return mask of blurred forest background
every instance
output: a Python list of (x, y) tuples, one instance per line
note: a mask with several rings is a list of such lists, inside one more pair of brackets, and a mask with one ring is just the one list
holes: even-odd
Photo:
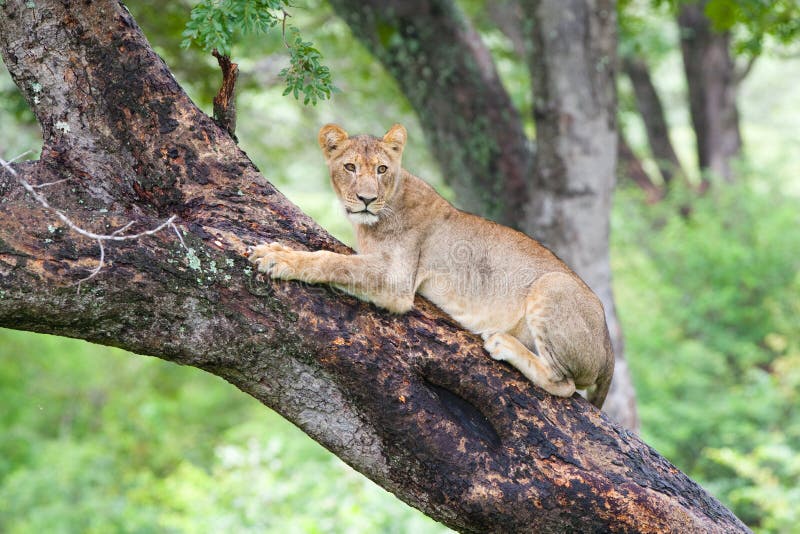
[[(611, 216), (611, 260), (618, 309), (644, 440), (702, 484), (757, 532), (797, 533), (800, 522), (800, 100), (800, 8), (795, 1), (708, 1), (701, 6), (656, 0), (621, 0), (619, 7), (618, 117), (622, 147)], [(0, 533), (198, 532), (437, 532), (447, 530), (402, 503), (342, 463), (281, 418), (217, 378), (201, 371), (72, 340), (0, 329)], [(381, 134), (396, 121), (405, 124), (411, 135), (404, 166), (458, 201), (444, 180), (415, 111), (395, 80), (359, 41), (327, 2), (308, 0), (291, 9), (291, 23), (322, 52), (338, 90), (312, 107), (283, 94), (286, 85), (278, 73), (289, 63), (280, 30), (264, 36), (242, 35), (230, 51), (241, 70), (237, 105), (240, 146), (287, 196), (343, 241), (352, 243), (352, 231), (337, 207), (316, 142), (317, 129), (326, 122), (340, 122), (349, 132)], [(192, 2), (127, 1), (127, 5), (151, 42), (198, 105), (209, 113), (220, 76), (215, 59), (195, 47), (180, 48)], [(533, 137), (531, 82), (512, 2), (458, 1), (457, 7), (489, 51), (527, 133)], [(695, 143), (702, 126), (692, 120), (692, 94), (702, 76), (726, 76), (742, 146), (722, 140), (720, 153)], [(7, 158), (41, 146), (40, 130), (6, 71), (0, 72), (0, 156)], [(708, 28), (710, 46), (720, 46), (731, 67), (728, 71), (691, 70), (682, 56), (681, 35)]]

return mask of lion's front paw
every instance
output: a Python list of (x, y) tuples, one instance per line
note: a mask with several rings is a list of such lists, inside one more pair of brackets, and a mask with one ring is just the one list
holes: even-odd
[(265, 273), (274, 278), (289, 280), (296, 278), (298, 258), (300, 251), (296, 251), (277, 242), (259, 245), (253, 248), (247, 260), (256, 265), (258, 271)]
[(502, 361), (507, 359), (506, 355), (508, 348), (502, 335), (498, 333), (493, 334), (482, 334), (484, 341), (484, 347), (491, 357), (496, 360)]

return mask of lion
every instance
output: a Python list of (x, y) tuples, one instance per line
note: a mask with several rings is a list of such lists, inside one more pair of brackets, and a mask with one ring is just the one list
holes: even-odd
[(588, 399), (595, 407), (602, 407), (613, 376), (614, 358), (602, 304), (592, 290), (558, 257), (534, 239), (518, 231), (455, 208), (424, 181), (405, 170), (401, 164), (408, 131), (396, 123), (382, 138), (366, 135), (350, 136), (340, 127), (329, 123), (320, 130), (318, 140), (330, 172), (331, 184), (356, 232), (358, 254), (350, 255), (324, 251), (298, 251), (279, 243), (262, 244), (253, 249), (248, 259), (272, 278), (333, 285), (351, 294), (399, 315), (413, 308), (415, 293), (427, 298), (466, 329), (482, 337), (485, 349), (493, 359), (508, 362), (537, 386), (554, 395), (568, 398), (578, 389), (588, 389)]

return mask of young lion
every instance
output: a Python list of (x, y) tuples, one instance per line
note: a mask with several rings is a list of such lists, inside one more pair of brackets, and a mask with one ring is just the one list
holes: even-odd
[(614, 359), (601, 301), (575, 273), (545, 247), (524, 234), (454, 208), (423, 181), (401, 168), (401, 158), (408, 134), (402, 125), (394, 125), (382, 139), (367, 135), (350, 137), (339, 125), (325, 125), (317, 137), (329, 167), (332, 185), (356, 231), (359, 254), (344, 255), (326, 251), (296, 251), (275, 242), (254, 247), (250, 259), (261, 271), (279, 279), (331, 284), (397, 314), (412, 309), (415, 292), (429, 299), (467, 329), (482, 336), (485, 348), (494, 359), (508, 361), (538, 386), (555, 395), (568, 397), (577, 389), (590, 388), (589, 401), (601, 408), (613, 375)]

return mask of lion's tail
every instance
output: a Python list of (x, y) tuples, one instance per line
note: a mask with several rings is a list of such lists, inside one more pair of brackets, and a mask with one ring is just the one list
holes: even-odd
[(605, 370), (599, 377), (593, 388), (590, 389), (587, 393), (588, 401), (599, 409), (601, 409), (609, 391), (614, 372), (613, 359), (611, 359), (612, 365), (608, 366)]

